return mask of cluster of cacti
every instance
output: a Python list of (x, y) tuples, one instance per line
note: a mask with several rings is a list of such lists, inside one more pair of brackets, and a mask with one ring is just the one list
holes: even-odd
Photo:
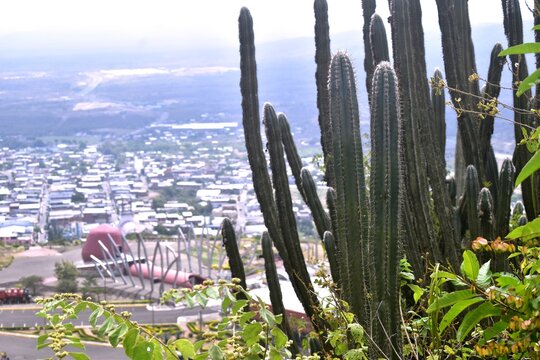
[[(316, 330), (324, 331), (326, 323), (315, 314), (319, 304), (307, 272), (297, 231), (289, 189), (285, 160), (286, 156), (300, 194), (311, 209), (317, 230), (326, 250), (333, 279), (338, 285), (339, 291), (380, 349), (371, 355), (398, 357), (401, 349), (399, 314), (399, 265), (401, 245), (417, 275), (422, 275), (428, 265), (437, 262), (459, 267), (461, 250), (479, 235), (491, 239), (508, 233), (514, 169), (510, 160), (505, 161), (499, 175), (491, 141), (495, 112), (487, 111), (480, 117), (466, 111), (458, 111), (458, 141), (456, 145), (456, 180), (446, 177), (444, 92), (436, 86), (430, 92), (426, 72), (420, 0), (389, 1), (395, 74), (388, 63), (389, 57), (383, 21), (375, 13), (375, 0), (363, 1), (365, 61), (371, 116), (371, 166), (369, 193), (366, 188), (354, 72), (348, 56), (340, 51), (331, 59), (326, 0), (315, 0), (315, 25), (317, 101), (322, 146), (326, 170), (328, 214), (317, 196), (316, 186), (308, 170), (304, 170), (284, 114), (277, 115), (270, 104), (265, 104), (263, 122), (265, 128), (272, 180), (269, 175), (261, 136), (254, 40), (251, 15), (243, 8), (240, 15), (241, 88), (244, 132), (255, 192), (269, 233), (262, 237), (266, 263), (272, 262), (270, 238), (276, 246), (297, 295)], [(455, 109), (476, 109), (479, 98), (488, 110), (498, 95), (503, 62), (497, 57), (501, 47), (498, 43), (492, 51), (487, 86), (480, 90), (477, 82), (469, 78), (476, 68), (466, 0), (437, 0), (445, 62), (446, 80)], [(516, 11), (516, 0), (503, 0), (507, 33), (520, 33), (520, 15)], [(440, 85), (444, 76), (437, 69), (431, 81)], [(272, 302), (276, 311), (284, 311), (278, 295)], [(272, 267), (267, 264), (268, 281), (274, 283)], [(521, 72), (515, 78), (523, 78)]]

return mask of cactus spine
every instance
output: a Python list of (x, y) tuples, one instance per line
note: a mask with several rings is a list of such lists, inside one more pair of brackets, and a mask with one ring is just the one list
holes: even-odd
[(371, 103), (371, 149), (372, 153), (370, 183), (370, 229), (368, 250), (374, 262), (374, 271), (371, 277), (373, 281), (371, 287), (374, 291), (375, 299), (372, 309), (376, 314), (371, 314), (371, 319), (377, 318), (372, 325), (375, 342), (380, 346), (387, 345), (381, 349), (384, 354), (394, 354), (392, 358), (400, 356), (393, 352), (401, 348), (400, 327), (399, 279), (400, 245), (400, 180), (399, 151), (399, 136), (397, 87), (395, 75), (388, 62), (381, 62), (375, 69), (373, 80)]

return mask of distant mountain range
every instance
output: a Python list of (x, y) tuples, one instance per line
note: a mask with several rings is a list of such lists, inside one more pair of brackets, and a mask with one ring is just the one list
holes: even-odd
[[(0, 124), (3, 135), (41, 136), (46, 135), (101, 134), (113, 131), (125, 133), (136, 130), (155, 122), (182, 123), (193, 121), (241, 121), (238, 58), (238, 48), (225, 48), (216, 44), (200, 45), (198, 49), (188, 49), (160, 46), (139, 51), (135, 48), (112, 48), (67, 50), (60, 47), (56, 50), (43, 44), (35, 49), (24, 44), (31, 44), (28, 35), (21, 34), (0, 37)], [(260, 100), (272, 102), (277, 110), (287, 113), (295, 131), (303, 138), (316, 143), (318, 136), (315, 80), (314, 43), (313, 38), (299, 38), (257, 45)], [(364, 129), (368, 129), (368, 112), (364, 82), (362, 34), (358, 32), (333, 35), (332, 50), (348, 49), (357, 67), (357, 83)], [(486, 75), (491, 49), (495, 42), (506, 43), (501, 24), (473, 28), (479, 75)], [(428, 33), (426, 37), (427, 69), (441, 67), (444, 71), (439, 33)], [(511, 125), (497, 120), (494, 142), (497, 152), (509, 153), (513, 147)], [(448, 153), (453, 153), (456, 124), (454, 112), (449, 108), (447, 112)], [(501, 101), (511, 103), (511, 93), (503, 92)], [(510, 84), (509, 72), (505, 71), (503, 83)]]

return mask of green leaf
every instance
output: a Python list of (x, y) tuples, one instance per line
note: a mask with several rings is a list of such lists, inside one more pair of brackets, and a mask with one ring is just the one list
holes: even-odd
[(506, 236), (507, 239), (522, 239), (526, 241), (540, 236), (540, 218), (537, 218), (532, 221), (526, 224), (515, 229)]
[(39, 350), (41, 345), (45, 344), (46, 347), (47, 343), (46, 345), (45, 343), (49, 336), (50, 335), (46, 333), (41, 335), (37, 338), (37, 344)]
[(121, 324), (121, 325), (116, 327), (109, 335), (109, 341), (112, 346), (115, 347), (119, 344), (121, 338), (126, 334), (128, 330), (128, 326), (125, 324)]
[(479, 297), (474, 297), (474, 298), (461, 301), (454, 304), (450, 309), (444, 316), (441, 321), (439, 325), (439, 334), (442, 334), (443, 332), (457, 316), (467, 308), (472, 305), (477, 303), (483, 301), (483, 299)]
[(89, 317), (89, 323), (93, 326), (91, 327), (96, 327), (97, 321), (97, 319), (103, 315), (104, 310), (100, 306), (93, 311)]
[(275, 348), (271, 348), (269, 354), (269, 356), (270, 360), (279, 360), (283, 359), (283, 357), (281, 353), (276, 349)]
[(231, 310), (232, 314), (237, 314), (240, 309), (241, 309), (248, 304), (248, 301), (243, 299), (237, 301), (235, 301), (237, 302), (233, 305)]
[(540, 168), (540, 151), (537, 151), (532, 157), (524, 166), (518, 175), (515, 182), (515, 187), (519, 186), (523, 181), (529, 177)]
[(74, 311), (77, 314), (86, 309), (87, 307), (87, 306), (86, 302), (80, 302), (75, 306)]
[(484, 331), (484, 338), (486, 342), (506, 329), (508, 322), (503, 320), (501, 320), (497, 322), (492, 326)]
[(100, 327), (98, 331), (98, 335), (100, 336), (104, 336), (106, 334), (113, 328), (115, 324), (112, 316), (111, 316), (107, 318)]
[(131, 328), (127, 333), (122, 342), (123, 346), (125, 352), (128, 357), (132, 358), (134, 348), (137, 342), (137, 338), (139, 334), (139, 330), (136, 328)]
[(534, 30), (532, 31), (536, 30), (540, 30), (540, 25), (536, 25), (530, 30)]
[(69, 355), (75, 360), (90, 360), (90, 359), (85, 353), (75, 352), (69, 352)]
[(516, 96), (520, 96), (525, 92), (535, 86), (536, 86), (539, 81), (540, 77), (540, 69), (537, 69), (532, 73), (524, 79), (521, 82), (517, 90), (516, 95)]
[(461, 271), (463, 275), (472, 281), (476, 281), (479, 271), (480, 266), (477, 258), (475, 254), (470, 250), (466, 250), (463, 254), (463, 261), (461, 265)]
[(407, 285), (413, 292), (413, 294), (414, 302), (417, 303), (426, 290), (415, 284), (407, 284)]
[(499, 56), (514, 55), (532, 53), (536, 53), (540, 52), (540, 43), (533, 42), (535, 43), (525, 43), (513, 46), (506, 49), (500, 52), (498, 55)]
[(154, 337), (151, 341), (152, 344), (154, 345), (152, 353), (152, 360), (163, 360), (163, 349), (160, 342), (156, 339)]
[(259, 335), (260, 334), (262, 330), (262, 326), (260, 323), (256, 322), (252, 323), (245, 326), (242, 335), (242, 337), (246, 343), (247, 346), (251, 346), (259, 341)]
[(151, 360), (154, 348), (154, 344), (151, 344), (153, 343), (146, 341), (144, 341), (137, 344), (134, 349), (132, 359), (139, 360)]
[(194, 357), (196, 353), (193, 345), (192, 342), (187, 339), (178, 339), (173, 343), (175, 347), (182, 355), (185, 359), (192, 358)]
[(492, 274), (490, 270), (490, 264), (491, 260), (489, 260), (481, 266), (476, 280), (477, 285), (484, 289), (486, 288), (491, 284)]
[(225, 359), (225, 355), (222, 350), (218, 346), (214, 345), (209, 349), (208, 353), (209, 357), (213, 360), (221, 360)]
[(513, 274), (511, 273), (500, 273), (496, 280), (497, 284), (501, 287), (515, 287), (517, 286), (521, 283), (519, 278)]
[(286, 344), (288, 340), (287, 335), (278, 327), (273, 327), (271, 331), (271, 335), (273, 336), (274, 340), (274, 344), (277, 349), (282, 349)]
[(488, 317), (495, 316), (499, 316), (501, 313), (501, 309), (495, 306), (491, 303), (487, 302), (482, 304), (470, 312), (464, 317), (462, 322), (458, 329), (457, 334), (458, 341), (462, 342), (465, 338), (480, 321)]
[(469, 299), (476, 296), (474, 292), (468, 289), (462, 290), (448, 293), (437, 299), (427, 308), (427, 313), (431, 313), (433, 312), (452, 305), (460, 301)]

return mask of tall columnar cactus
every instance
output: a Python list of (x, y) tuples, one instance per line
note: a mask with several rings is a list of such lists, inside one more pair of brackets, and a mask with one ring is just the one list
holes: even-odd
[[(261, 241), (263, 255), (265, 267), (265, 273), (269, 290), (270, 297), (272, 308), (274, 314), (283, 316), (281, 324), (279, 326), (287, 335), (289, 339), (294, 340), (295, 338), (290, 328), (289, 321), (286, 316), (285, 308), (283, 304), (283, 299), (275, 262), (274, 254), (272, 248), (272, 242), (268, 233), (265, 231), (262, 236)], [(295, 346), (291, 348), (296, 351), (297, 346)]]
[[(523, 43), (523, 28), (519, 0), (502, 0), (505, 33), (508, 40), (508, 46), (512, 46)], [(526, 91), (522, 96), (516, 97), (517, 84), (528, 76), (527, 64), (525, 56), (515, 55), (510, 55), (510, 64), (518, 64), (512, 66), (513, 73), (512, 82), (514, 90), (513, 106), (517, 109), (528, 110), (529, 106), (528, 100), (531, 94), (530, 90)], [(528, 218), (533, 219), (540, 215), (540, 190), (540, 180), (538, 176), (532, 176), (521, 183), (523, 202)], [(520, 111), (514, 111), (514, 132), (516, 144), (519, 144), (523, 138), (523, 134), (521, 129), (522, 124), (534, 127), (538, 126), (533, 117), (526, 114)], [(528, 162), (532, 155), (525, 146), (519, 145), (514, 149), (513, 160), (517, 174), (521, 171), (524, 165)]]
[(372, 283), (370, 287), (374, 295), (375, 302), (371, 307), (372, 311), (371, 315), (373, 331), (372, 335), (384, 354), (393, 354), (392, 358), (399, 358), (400, 353), (394, 353), (401, 348), (400, 323), (400, 308), (399, 293), (400, 289), (399, 264), (401, 258), (400, 245), (400, 192), (399, 135), (397, 87), (395, 73), (388, 62), (381, 62), (376, 68), (373, 76), (371, 106), (371, 152), (370, 197), (370, 218), (368, 251), (373, 263)]
[[(409, 259), (425, 257), (426, 262), (436, 262), (445, 263), (449, 261), (455, 268), (459, 268), (459, 237), (456, 231), (454, 214), (445, 180), (446, 176), (444, 157), (439, 146), (431, 147), (432, 139), (436, 137), (426, 71), (423, 30), (421, 23), (421, 12), (419, 0), (389, 1), (391, 14), (390, 21), (392, 32), (393, 55), (396, 72), (400, 86), (399, 94), (401, 109), (402, 125), (404, 129), (402, 142), (403, 170), (406, 175), (404, 181), (405, 194), (404, 203), (407, 210), (404, 214), (404, 228), (406, 235), (405, 248)], [(422, 262), (418, 264), (411, 262), (415, 273), (422, 274), (426, 264)], [(439, 233), (435, 233), (433, 215), (437, 216)], [(433, 202), (433, 210), (427, 205)]]
[(318, 119), (321, 132), (321, 143), (326, 171), (325, 177), (329, 186), (334, 187), (334, 181), (332, 177), (332, 159), (330, 155), (332, 151), (330, 122), (329, 117), (329, 110), (328, 89), (327, 85), (328, 79), (328, 71), (331, 59), (330, 38), (329, 34), (328, 7), (326, 0), (315, 0), (314, 4), (315, 22), (315, 61), (317, 66), (316, 70), (317, 102), (319, 113)]
[[(469, 82), (469, 77), (472, 73), (476, 73), (476, 67), (473, 42), (472, 44), (470, 21), (469, 22), (467, 0), (436, 0), (439, 17), (439, 21), (442, 37), (443, 52), (447, 82), (450, 87), (474, 96), (466, 96), (460, 93), (450, 92), (452, 102), (456, 108), (476, 109), (476, 97), (480, 95), (478, 82)], [(477, 170), (482, 181), (486, 180), (479, 145), (479, 119), (468, 112), (460, 112), (458, 118), (458, 129), (460, 137), (462, 154), (465, 160), (465, 165), (474, 165)]]
[[(243, 264), (242, 259), (239, 252), (235, 231), (233, 225), (229, 218), (225, 218), (222, 223), (221, 228), (223, 242), (229, 262), (232, 277), (240, 279), (240, 285), (245, 289), (247, 289), (245, 272)], [(241, 297), (244, 298), (243, 294), (239, 293)]]
[(314, 309), (318, 308), (318, 300), (312, 288), (311, 282), (298, 244), (292, 243), (298, 236), (291, 238), (287, 235), (296, 232), (296, 225), (289, 212), (278, 213), (278, 208), (283, 209), (287, 204), (288, 180), (284, 170), (282, 141), (276, 115), (270, 105), (265, 108), (266, 117), (272, 117), (266, 121), (272, 128), (266, 136), (280, 133), (272, 143), (274, 147), (270, 152), (273, 157), (273, 169), (274, 183), (276, 187), (276, 200), (273, 194), (273, 189), (267, 169), (267, 163), (263, 148), (260, 127), (257, 74), (256, 67), (253, 22), (250, 12), (247, 8), (242, 8), (239, 16), (240, 52), (240, 67), (241, 73), (240, 86), (242, 97), (242, 105), (244, 133), (249, 162), (251, 166), (254, 189), (264, 217), (265, 224), (274, 243), (279, 252), (294, 289), (303, 306), (307, 316), (311, 319), (316, 330), (324, 328), (322, 319), (314, 315)]
[[(344, 52), (338, 52), (332, 59), (329, 76), (330, 117), (332, 131), (333, 167), (336, 195), (336, 213), (338, 246), (343, 257), (340, 263), (340, 274), (342, 291), (352, 310), (360, 319), (366, 319), (369, 313), (367, 297), (369, 276), (358, 276), (369, 271), (368, 254), (366, 243), (368, 232), (368, 208), (359, 123), (359, 116), (354, 71), (350, 60)], [(349, 279), (358, 279), (350, 283)]]
[[(377, 14), (373, 14), (370, 21), (369, 35), (373, 65), (375, 68), (381, 61), (390, 61), (389, 51), (388, 48), (388, 44), (385, 27), (382, 18)], [(370, 60), (366, 55), (366, 61)]]

